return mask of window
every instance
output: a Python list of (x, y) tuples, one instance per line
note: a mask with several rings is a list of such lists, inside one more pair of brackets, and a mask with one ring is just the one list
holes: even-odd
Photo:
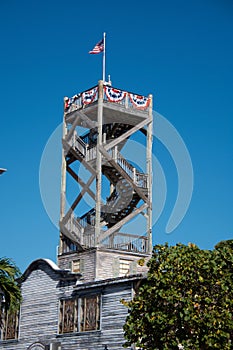
[(60, 318), (59, 333), (67, 333), (74, 332), (75, 330), (75, 323), (77, 315), (76, 310), (76, 300), (74, 299), (68, 299), (66, 300), (61, 300), (60, 303)]
[(98, 296), (88, 296), (90, 297), (85, 297), (80, 299), (80, 331), (87, 331), (96, 330), (100, 329), (100, 297)]
[(16, 312), (7, 312), (4, 318), (3, 317), (2, 327), (0, 330), (0, 339), (2, 340), (6, 340), (17, 339), (18, 337), (18, 329), (19, 317), (19, 313), (18, 311)]
[(78, 260), (76, 260), (72, 261), (72, 272), (76, 273), (80, 273), (81, 271), (81, 263), (79, 258)]
[(81, 332), (99, 330), (100, 328), (100, 302), (101, 298), (99, 294), (97, 295), (90, 295), (83, 297), (76, 297), (78, 298), (60, 300), (60, 314), (59, 333), (62, 334), (64, 333)]
[(128, 275), (130, 271), (130, 265), (131, 261), (120, 259), (120, 264), (119, 275), (120, 277)]

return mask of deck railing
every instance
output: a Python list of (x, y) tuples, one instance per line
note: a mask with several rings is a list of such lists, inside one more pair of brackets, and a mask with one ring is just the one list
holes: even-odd
[(73, 232), (78, 240), (82, 239), (81, 238), (81, 236), (83, 229), (83, 228), (76, 219), (73, 213), (72, 213), (70, 217), (68, 219), (65, 225), (66, 229), (70, 232)]
[(92, 209), (93, 210), (86, 213), (81, 217), (76, 220), (78, 220), (80, 225), (85, 229), (89, 226), (95, 226), (95, 211), (96, 210)]
[(71, 232), (75, 237), (78, 243), (84, 247), (88, 247), (86, 248), (93, 247), (95, 244), (95, 234), (93, 229), (85, 230), (85, 225), (83, 225), (83, 222), (82, 222), (75, 217), (73, 213), (72, 213), (65, 226), (69, 232)]
[(146, 236), (142, 236), (117, 232), (112, 235), (105, 240), (105, 241), (101, 242), (101, 245), (106, 248), (127, 251), (143, 253), (147, 253), (148, 251), (148, 239)]
[[(76, 218), (73, 212), (65, 224), (67, 230), (72, 233), (78, 243), (84, 247), (89, 248), (95, 246), (95, 218), (94, 213), (91, 213), (89, 217), (85, 215), (81, 218)], [(145, 236), (143, 236), (118, 232), (115, 232), (103, 241), (99, 243), (106, 248), (127, 251), (143, 253), (148, 253), (148, 238)]]
[(87, 144), (78, 136), (76, 136), (74, 141), (74, 145), (77, 151), (83, 155), (83, 157), (86, 157), (87, 151)]
[[(119, 104), (123, 107), (127, 109), (135, 109), (147, 112), (149, 107), (150, 101), (150, 97), (147, 97), (115, 88), (104, 83), (103, 92), (103, 99), (104, 103), (110, 103)], [(66, 97), (64, 99), (64, 110), (66, 115), (76, 110), (82, 109), (87, 107), (97, 102), (98, 98), (98, 92), (99, 86), (94, 86), (93, 88), (84, 91), (71, 97), (72, 98)]]
[(147, 183), (148, 175), (143, 173), (141, 173), (126, 160), (117, 149), (113, 148), (109, 150), (109, 152), (118, 165), (127, 173), (137, 186), (143, 188), (147, 188)]

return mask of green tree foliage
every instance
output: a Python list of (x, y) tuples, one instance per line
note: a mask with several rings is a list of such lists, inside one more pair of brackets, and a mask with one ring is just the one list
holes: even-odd
[(127, 346), (134, 343), (142, 349), (155, 350), (190, 349), (194, 350), (219, 349), (233, 349), (233, 241), (223, 241), (218, 244), (213, 251), (199, 249), (196, 245), (192, 244), (187, 245), (179, 244), (169, 247), (168, 244), (155, 246), (152, 257), (148, 264), (149, 268), (148, 277), (141, 287), (133, 300), (127, 304), (129, 312), (124, 329)]
[[(8, 258), (0, 258), (0, 291), (1, 295), (0, 296), (4, 302), (4, 310), (7, 311), (13, 311), (17, 310), (20, 304), (21, 300), (21, 293), (20, 288), (16, 280), (20, 275), (20, 271), (12, 260)], [(0, 313), (0, 323), (1, 325), (2, 317), (2, 308), (1, 306)]]

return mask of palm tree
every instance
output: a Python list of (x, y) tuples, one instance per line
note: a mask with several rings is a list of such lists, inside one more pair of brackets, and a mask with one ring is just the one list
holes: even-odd
[(4, 304), (4, 308), (5, 312), (9, 310), (10, 311), (16, 311), (19, 307), (21, 300), (21, 293), (20, 288), (16, 280), (21, 274), (19, 269), (11, 259), (3, 257), (5, 258), (0, 258), (0, 327), (2, 323), (3, 311), (3, 302)]

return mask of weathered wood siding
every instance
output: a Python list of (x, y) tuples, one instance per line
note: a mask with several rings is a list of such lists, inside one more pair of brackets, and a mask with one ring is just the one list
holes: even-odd
[(144, 266), (139, 266), (138, 262), (143, 256), (140, 254), (124, 252), (105, 250), (97, 250), (97, 256), (96, 263), (97, 269), (97, 275), (96, 279), (99, 280), (110, 278), (115, 278), (120, 276), (120, 260), (124, 260), (129, 262), (129, 274), (136, 274), (148, 271), (145, 263)]
[(72, 260), (73, 261), (77, 259), (80, 259), (81, 263), (81, 265), (80, 263), (82, 276), (83, 281), (91, 281), (95, 280), (96, 276), (96, 267), (95, 269), (96, 263), (96, 249), (92, 249), (94, 250), (90, 250), (82, 252), (76, 253), (78, 252), (72, 253), (68, 253), (61, 255), (58, 259), (59, 263), (59, 267), (62, 269), (71, 269), (72, 264)]
[[(134, 274), (143, 273), (147, 271), (146, 262), (149, 256), (137, 253), (118, 251), (111, 250), (98, 248), (82, 252), (68, 253), (59, 256), (58, 259), (59, 263), (59, 267), (63, 269), (71, 269), (72, 260), (81, 259), (81, 268), (82, 278), (84, 282), (113, 278), (120, 277), (119, 265), (120, 267), (120, 259), (126, 260), (130, 262), (130, 274)], [(145, 258), (145, 262), (144, 266), (140, 266), (137, 262), (143, 258)]]
[[(16, 341), (6, 341), (0, 342), (0, 350), (27, 350), (32, 343), (39, 342), (46, 344), (53, 342), (61, 342), (61, 350), (103, 350), (106, 343), (109, 350), (120, 350), (124, 341), (122, 328), (127, 314), (127, 309), (120, 301), (122, 298), (128, 300), (132, 298), (132, 282), (126, 279), (122, 280), (115, 280), (80, 284), (75, 286), (75, 281), (64, 279), (64, 275), (53, 269), (46, 263), (40, 263), (36, 268), (31, 271), (22, 283), (22, 290), (23, 300), (21, 308), (20, 327), (19, 339)], [(97, 331), (64, 334), (58, 335), (59, 313), (59, 302), (60, 298), (68, 297), (72, 294), (83, 295), (87, 295), (90, 291), (93, 293), (101, 293), (101, 329)]]
[(122, 349), (122, 345), (124, 342), (123, 331), (123, 327), (127, 313), (127, 309), (120, 301), (121, 299), (130, 300), (132, 295), (132, 290), (131, 283), (126, 283), (124, 284), (118, 284), (105, 287), (102, 291), (101, 322), (101, 331), (96, 331), (86, 332), (67, 335), (60, 335), (58, 338), (62, 345), (62, 350), (104, 350), (104, 344), (107, 345), (109, 350), (118, 350)]

